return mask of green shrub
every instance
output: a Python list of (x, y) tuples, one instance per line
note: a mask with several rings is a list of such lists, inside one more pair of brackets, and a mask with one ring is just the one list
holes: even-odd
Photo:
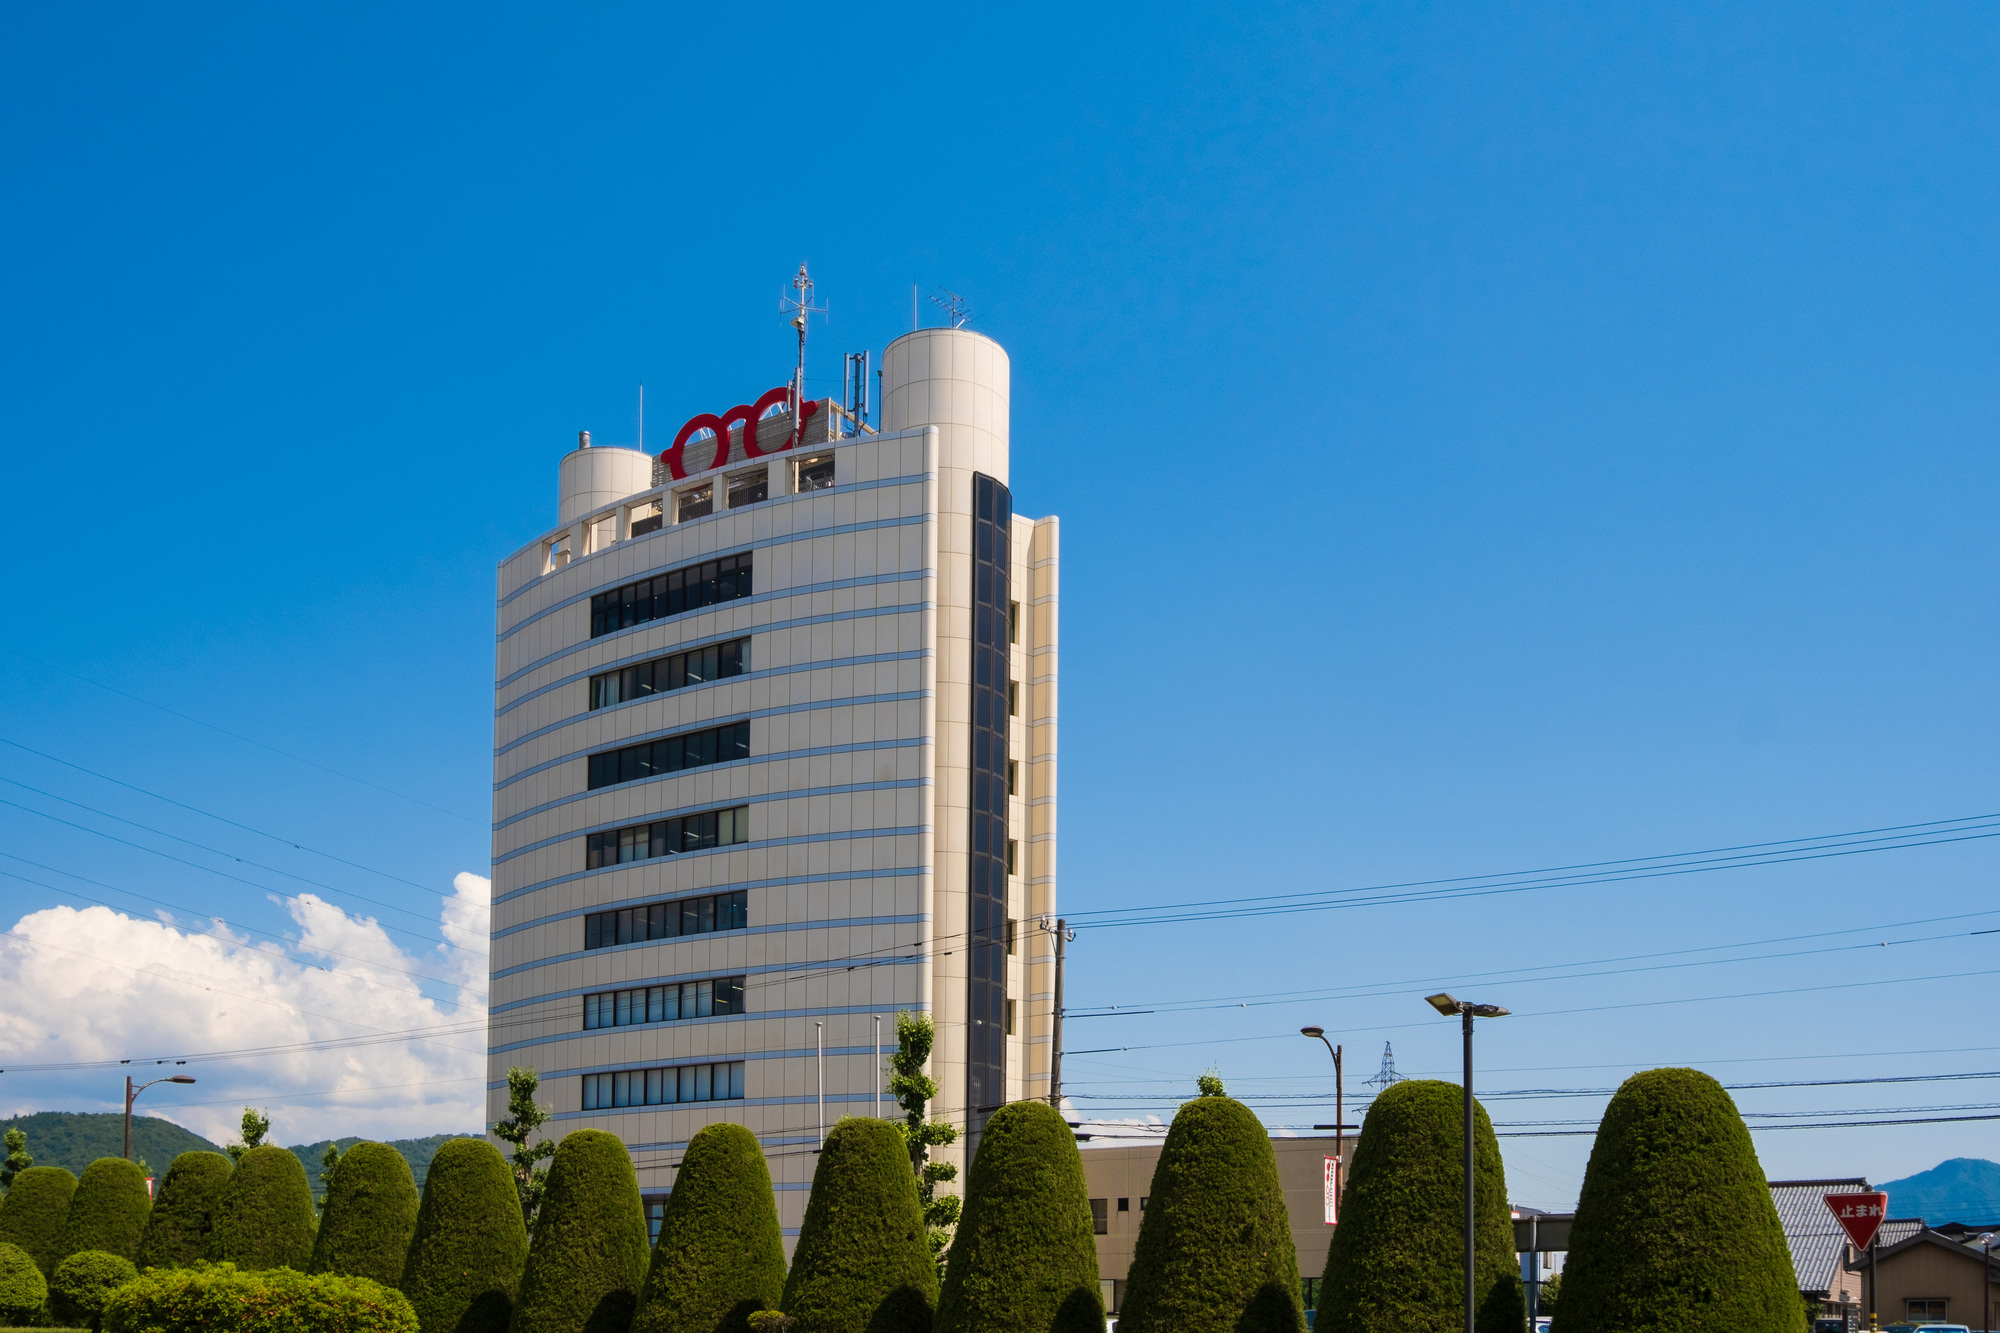
[[(1405, 1080), (1387, 1087), (1368, 1110), (1323, 1273), (1316, 1316), (1325, 1326), (1362, 1333), (1462, 1333), (1464, 1322), (1464, 1139), (1462, 1086), (1435, 1080)], [(1502, 1160), (1486, 1109), (1475, 1104), (1476, 1324), (1481, 1333), (1518, 1333), (1525, 1316)]]
[(59, 1263), (49, 1284), (49, 1308), (56, 1319), (71, 1326), (96, 1328), (106, 1301), (117, 1288), (137, 1278), (138, 1270), (127, 1257), (113, 1253), (86, 1250), (71, 1254)]
[(748, 1333), (748, 1314), (777, 1307), (782, 1295), (786, 1269), (772, 1183), (761, 1145), (748, 1129), (732, 1123), (713, 1123), (696, 1132), (685, 1151), (667, 1205), (631, 1333)]
[(287, 1269), (245, 1273), (229, 1262), (188, 1269), (153, 1269), (114, 1292), (106, 1303), (102, 1323), (105, 1333), (418, 1333), (418, 1323), (408, 1301), (399, 1293), (367, 1279), (330, 1274), (309, 1276)]
[(846, 1118), (828, 1134), (815, 1171), (810, 1198), (782, 1299), (782, 1310), (794, 1319), (793, 1333), (929, 1333), (939, 1284), (908, 1146), (900, 1128), (882, 1119)]
[(1606, 1108), (1583, 1181), (1554, 1326), (1558, 1333), (1719, 1333), (1723, 1330), (1792, 1333), (1805, 1328), (1805, 1316), (1783, 1232), (1749, 1133), (1728, 1093), (1711, 1077), (1690, 1069), (1655, 1069), (1628, 1078)]
[(39, 1318), (47, 1297), (46, 1280), (30, 1254), (16, 1244), (0, 1243), (0, 1323), (19, 1326), (29, 1325)]
[(136, 1261), (142, 1267), (187, 1267), (205, 1258), (213, 1223), (214, 1212), (233, 1168), (229, 1160), (220, 1153), (192, 1151), (179, 1154), (159, 1184)]
[(490, 1143), (482, 1139), (454, 1139), (439, 1147), (428, 1168), (414, 1232), (400, 1286), (415, 1308), (424, 1333), (504, 1333), (509, 1323), (529, 1244), (516, 1185), (507, 1163)]
[(0, 1210), (0, 1243), (12, 1244), (29, 1254), (45, 1278), (52, 1271), (60, 1254), (58, 1248), (64, 1223), (77, 1187), (77, 1178), (64, 1167), (31, 1167), (19, 1173)]
[(512, 1324), (513, 1333), (627, 1333), (647, 1270), (649, 1237), (633, 1163), (621, 1140), (608, 1132), (587, 1129), (570, 1132), (556, 1147), (537, 1217)]
[(135, 1259), (138, 1254), (151, 1206), (145, 1171), (135, 1163), (121, 1157), (98, 1158), (86, 1168), (70, 1203), (57, 1247), (58, 1260), (89, 1250)]
[(1136, 1243), (1120, 1320), (1121, 1333), (1183, 1333), (1187, 1330), (1235, 1330), (1239, 1333), (1303, 1333), (1304, 1321), (1296, 1257), (1273, 1151), (1263, 1126), (1245, 1105), (1225, 1095), (1205, 1094), (1180, 1106), (1162, 1147)]
[(363, 1142), (348, 1149), (338, 1160), (328, 1184), (326, 1200), (308, 1271), (365, 1277), (392, 1287), (400, 1283), (419, 1208), (419, 1196), (410, 1167), (399, 1151), (381, 1142)]
[(207, 1253), (210, 1260), (231, 1262), (244, 1272), (282, 1267), (303, 1270), (311, 1257), (314, 1240), (314, 1207), (303, 1165), (287, 1148), (263, 1144), (243, 1151), (216, 1204)]
[(988, 1120), (969, 1174), (969, 1191), (948, 1257), (936, 1322), (940, 1333), (1101, 1333), (1103, 1320), (1093, 1223), (1082, 1162), (1073, 1133), (1058, 1111), (1043, 1101), (1021, 1101), (1004, 1106)]

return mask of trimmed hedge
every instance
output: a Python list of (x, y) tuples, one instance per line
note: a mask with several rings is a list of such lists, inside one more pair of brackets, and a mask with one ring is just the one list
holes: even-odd
[(749, 1333), (749, 1314), (777, 1307), (782, 1296), (786, 1267), (773, 1187), (761, 1144), (748, 1129), (733, 1123), (713, 1123), (699, 1130), (688, 1143), (667, 1204), (631, 1333)]
[(1606, 1109), (1583, 1181), (1554, 1326), (1556, 1333), (1711, 1333), (1752, 1329), (1772, 1333), (1804, 1330), (1806, 1318), (1783, 1232), (1751, 1138), (1729, 1094), (1713, 1078), (1692, 1069), (1656, 1069), (1627, 1078)]
[(47, 1297), (47, 1283), (33, 1257), (18, 1245), (0, 1242), (0, 1321), (10, 1325), (25, 1326), (35, 1322), (40, 1315)]
[(1120, 1333), (1183, 1333), (1187, 1330), (1225, 1329), (1243, 1333), (1302, 1333), (1305, 1327), (1297, 1260), (1274, 1155), (1265, 1128), (1245, 1105), (1225, 1095), (1203, 1095), (1180, 1106), (1162, 1147), (1136, 1244), (1120, 1316)]
[(32, 1257), (44, 1278), (55, 1268), (64, 1223), (77, 1187), (77, 1178), (64, 1167), (32, 1167), (21, 1172), (8, 1192), (4, 1206), (0, 1206), (0, 1243), (15, 1245)]
[(428, 1167), (413, 1237), (399, 1286), (415, 1308), (423, 1333), (505, 1333), (530, 1245), (511, 1169), (496, 1148), (484, 1139), (463, 1138), (450, 1140), (439, 1148)]
[(207, 1252), (209, 1260), (232, 1263), (245, 1272), (284, 1267), (303, 1271), (312, 1255), (314, 1239), (314, 1206), (303, 1164), (289, 1149), (273, 1145), (262, 1145), (244, 1151), (216, 1203)]
[(969, 1174), (967, 1199), (950, 1249), (938, 1308), (937, 1333), (1101, 1333), (1104, 1323), (1092, 1216), (1082, 1162), (1072, 1130), (1054, 1107), (1037, 1100), (1006, 1104), (989, 1119)]
[(308, 1276), (285, 1268), (253, 1273), (225, 1263), (190, 1269), (154, 1269), (115, 1291), (104, 1306), (103, 1333), (420, 1333), (415, 1314), (402, 1294), (366, 1279), (329, 1274)]
[(57, 1248), (58, 1260), (87, 1250), (115, 1254), (130, 1260), (137, 1257), (152, 1204), (144, 1170), (135, 1163), (121, 1157), (98, 1158), (85, 1169), (66, 1215)]
[(158, 1186), (136, 1262), (142, 1267), (187, 1267), (205, 1259), (216, 1207), (234, 1167), (223, 1154), (201, 1151), (179, 1153)]
[[(1369, 1110), (1361, 1132), (1323, 1274), (1316, 1317), (1325, 1326), (1360, 1333), (1462, 1333), (1464, 1322), (1463, 1086), (1435, 1080), (1403, 1080), (1383, 1090)], [(1481, 1333), (1518, 1333), (1526, 1316), (1501, 1155), (1486, 1109), (1475, 1103), (1476, 1324)]]
[(556, 1148), (533, 1234), (512, 1324), (513, 1333), (627, 1333), (647, 1271), (649, 1238), (633, 1162), (620, 1138), (602, 1130), (581, 1129), (564, 1136)]
[(401, 1281), (419, 1209), (419, 1196), (410, 1167), (400, 1152), (386, 1143), (362, 1142), (346, 1150), (333, 1169), (308, 1271), (365, 1277), (393, 1288)]
[(119, 1287), (138, 1278), (138, 1270), (128, 1258), (119, 1254), (87, 1250), (71, 1254), (59, 1263), (49, 1284), (49, 1309), (56, 1319), (70, 1326), (96, 1328), (103, 1309), (110, 1295)]
[(852, 1117), (841, 1120), (828, 1134), (815, 1171), (808, 1206), (785, 1287), (782, 1309), (795, 1320), (792, 1333), (930, 1333), (938, 1291), (938, 1279), (908, 1148), (901, 1128), (887, 1121)]

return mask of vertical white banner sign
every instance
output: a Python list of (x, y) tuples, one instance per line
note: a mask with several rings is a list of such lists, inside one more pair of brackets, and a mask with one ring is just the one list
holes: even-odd
[(1340, 1180), (1340, 1159), (1327, 1156), (1324, 1160), (1324, 1224), (1330, 1226), (1336, 1225), (1337, 1217)]

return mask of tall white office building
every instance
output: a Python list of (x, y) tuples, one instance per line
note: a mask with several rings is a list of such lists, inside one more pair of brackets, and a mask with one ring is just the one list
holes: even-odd
[(996, 342), (965, 329), (925, 329), (895, 340), (884, 354), (879, 431), (856, 422), (830, 401), (806, 404), (800, 431), (781, 390), (734, 410), (694, 416), (662, 455), (581, 443), (561, 458), (557, 524), (499, 564), (488, 1119), (504, 1116), (508, 1066), (535, 1067), (555, 1132), (605, 1128), (629, 1145), (654, 1212), (692, 1133), (715, 1119), (744, 1123), (766, 1146), (788, 1243), (802, 1221), (821, 1129), (844, 1115), (896, 1114), (884, 1090), (898, 1009), (929, 1011), (938, 1026), (933, 1114), (974, 1130), (995, 1106), (1049, 1093), (1055, 913), (1058, 522), (1016, 516), (1009, 486), (1009, 360)]

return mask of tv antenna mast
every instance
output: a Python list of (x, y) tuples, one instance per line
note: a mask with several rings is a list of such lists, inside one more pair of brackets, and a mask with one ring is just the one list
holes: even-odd
[(940, 288), (943, 296), (931, 296), (930, 301), (946, 311), (951, 321), (950, 327), (955, 329), (963, 327), (971, 317), (965, 298), (956, 293)]
[[(797, 333), (797, 365), (790, 393), (793, 429), (792, 445), (801, 444), (803, 437), (803, 413), (808, 315), (815, 313), (827, 314), (827, 307), (812, 304), (813, 283), (803, 260), (791, 283), (793, 296), (780, 296), (780, 310), (793, 312), (792, 323)], [(746, 425), (746, 431), (756, 431), (756, 422)]]
[(1391, 1043), (1386, 1042), (1380, 1068), (1374, 1077), (1365, 1081), (1364, 1086), (1385, 1088), (1405, 1078), (1396, 1071)]

